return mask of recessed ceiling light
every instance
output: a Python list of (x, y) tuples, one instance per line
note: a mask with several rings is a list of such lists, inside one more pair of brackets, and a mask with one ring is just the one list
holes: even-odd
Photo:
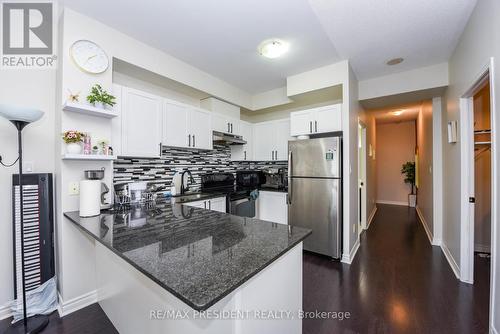
[(402, 115), (404, 112), (404, 110), (398, 110), (400, 111), (396, 111), (392, 112), (393, 115), (398, 116)]
[(288, 43), (282, 40), (276, 39), (269, 39), (271, 40), (266, 40), (261, 43), (260, 44), (258, 48), (260, 55), (264, 56), (264, 57), (272, 59), (277, 58), (281, 56), (286, 53), (289, 49), (289, 47)]
[(404, 60), (404, 58), (398, 57), (399, 58), (394, 58), (387, 61), (386, 64), (390, 66), (396, 65), (402, 63)]

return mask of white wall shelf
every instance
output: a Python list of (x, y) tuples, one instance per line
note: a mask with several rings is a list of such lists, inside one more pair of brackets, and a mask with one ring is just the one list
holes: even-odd
[(95, 107), (91, 105), (80, 103), (66, 102), (63, 106), (64, 111), (77, 113), (106, 118), (113, 118), (119, 115), (114, 111)]
[(103, 161), (107, 161), (116, 160), (117, 157), (114, 155), (100, 155), (80, 154), (70, 154), (66, 153), (62, 155), (62, 159), (65, 160), (82, 160)]

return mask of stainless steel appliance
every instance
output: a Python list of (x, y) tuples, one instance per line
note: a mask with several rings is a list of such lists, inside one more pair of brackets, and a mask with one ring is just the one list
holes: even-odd
[(263, 170), (264, 178), (265, 176), (265, 181), (262, 185), (262, 188), (281, 189), (285, 189), (287, 185), (286, 176), (286, 172), (285, 168), (281, 168), (271, 167)]
[(255, 201), (250, 194), (259, 187), (262, 182), (262, 176), (260, 171), (236, 171), (236, 186), (235, 183), (235, 178), (233, 173), (222, 173), (206, 174), (201, 176), (201, 192), (211, 192), (220, 193), (226, 195), (226, 212), (234, 215), (253, 218), (256, 214), (255, 205)]
[(288, 174), (288, 210), (289, 224), (293, 226), (299, 226), (312, 229), (312, 233), (304, 242), (304, 249), (338, 259), (341, 257), (342, 231), (342, 170), (341, 137), (321, 138), (289, 141)]

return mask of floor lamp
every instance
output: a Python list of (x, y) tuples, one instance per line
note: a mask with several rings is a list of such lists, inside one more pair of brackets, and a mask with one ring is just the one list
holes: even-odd
[(21, 259), (23, 315), (23, 321), (17, 322), (9, 327), (5, 333), (28, 333), (33, 334), (42, 331), (47, 325), (49, 321), (47, 315), (39, 315), (28, 318), (27, 316), (25, 274), (24, 234), (23, 200), (22, 173), (22, 131), (27, 125), (40, 119), (44, 113), (40, 110), (0, 104), (0, 116), (10, 121), (17, 128), (18, 136), (18, 151), (19, 173), (18, 181), (19, 185), (20, 230), (21, 242)]

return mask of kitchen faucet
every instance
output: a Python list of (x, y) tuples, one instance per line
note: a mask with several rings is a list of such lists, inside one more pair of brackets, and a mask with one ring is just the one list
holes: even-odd
[(191, 184), (193, 184), (195, 182), (191, 172), (188, 170), (186, 170), (181, 173), (181, 190), (180, 188), (181, 194), (183, 194), (189, 190), (189, 183), (185, 188), (184, 185), (184, 178), (185, 174), (188, 174), (189, 178), (190, 185)]

